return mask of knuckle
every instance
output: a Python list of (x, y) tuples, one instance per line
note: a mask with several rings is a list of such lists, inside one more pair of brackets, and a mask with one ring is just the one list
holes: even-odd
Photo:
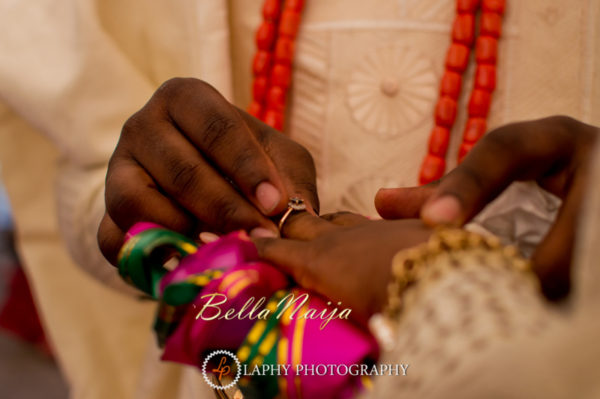
[(175, 77), (164, 82), (156, 91), (152, 99), (157, 99), (161, 102), (166, 103), (177, 101), (183, 102), (187, 102), (187, 99), (199, 93), (208, 95), (216, 90), (207, 83), (199, 79), (187, 77)]
[(201, 185), (201, 173), (200, 173), (202, 165), (200, 163), (192, 162), (186, 160), (176, 159), (178, 160), (173, 160), (168, 163), (168, 168), (172, 177), (172, 183), (178, 194), (187, 197), (191, 196)]
[(225, 232), (231, 231), (240, 228), (239, 221), (239, 208), (232, 200), (221, 198), (216, 200), (212, 201), (211, 207), (213, 218), (213, 225), (218, 229)]
[(145, 115), (143, 110), (139, 110), (127, 119), (122, 128), (121, 134), (121, 138), (135, 136), (144, 131), (145, 121)]
[[(523, 134), (527, 134), (527, 129), (515, 129), (516, 125), (508, 125), (497, 129), (491, 132), (487, 135), (484, 138), (488, 144), (497, 148), (498, 149), (506, 149), (513, 148), (515, 144)], [(515, 130), (519, 130), (519, 134), (515, 134)]]
[(176, 94), (180, 92), (182, 88), (186, 87), (190, 82), (193, 78), (174, 77), (162, 83), (156, 91), (155, 95), (160, 97), (164, 96), (167, 97), (171, 97)]
[(120, 175), (118, 166), (112, 166), (113, 162), (110, 163), (105, 182), (105, 203), (109, 214), (114, 217), (114, 211), (122, 208), (124, 200), (127, 196), (127, 186), (122, 184), (122, 179)]
[(133, 153), (154, 143), (154, 141), (149, 139), (151, 137), (156, 137), (160, 131), (157, 127), (161, 122), (165, 120), (165, 113), (164, 109), (150, 101), (149, 103), (129, 117), (125, 122), (121, 130), (120, 138), (117, 147), (125, 147)]
[(273, 149), (273, 132), (262, 127), (253, 130), (253, 134), (254, 134), (259, 144), (267, 153), (271, 153)]
[(239, 178), (245, 181), (254, 185), (255, 181), (248, 181), (251, 180), (256, 180), (256, 184), (257, 183), (265, 178), (261, 176), (256, 176), (255, 169), (253, 166), (255, 166), (257, 162), (257, 158), (256, 154), (251, 151), (247, 150), (243, 150), (243, 151), (235, 155), (232, 162), (231, 167), (231, 173), (233, 174), (232, 178), (233, 177)]
[(579, 123), (580, 122), (570, 116), (564, 115), (556, 115), (540, 120), (543, 122), (547, 123), (551, 126), (553, 125), (557, 125), (567, 127), (567, 128)]
[(119, 211), (123, 209), (129, 209), (128, 204), (127, 195), (117, 188), (116, 184), (112, 183), (112, 180), (107, 180), (106, 188), (105, 193), (105, 203), (106, 209), (108, 213), (112, 217), (118, 216)]
[(217, 152), (225, 147), (229, 144), (230, 138), (229, 133), (237, 127), (237, 122), (231, 117), (220, 112), (211, 112), (205, 120), (202, 130), (202, 142), (205, 150), (211, 153)]
[(353, 213), (348, 211), (338, 211), (338, 212), (326, 214), (327, 215), (322, 215), (321, 218), (327, 220), (331, 222), (334, 222), (342, 220), (346, 218), (354, 216), (353, 215)]
[[(480, 174), (478, 170), (468, 165), (461, 165), (460, 176), (463, 184), (470, 186), (470, 188), (479, 191), (485, 188), (486, 185), (484, 177)], [(459, 193), (458, 197), (461, 198), (465, 195)], [(463, 190), (456, 190), (459, 191)]]
[(577, 141), (587, 144), (591, 141), (595, 140), (596, 136), (596, 132), (587, 125), (572, 117), (564, 115), (556, 115), (548, 118), (544, 120), (550, 128), (557, 127), (558, 129), (556, 133), (561, 138), (563, 142), (573, 143)]
[[(106, 212), (117, 225), (123, 228), (130, 228), (135, 222), (148, 219), (146, 215), (140, 214), (141, 209), (140, 208), (139, 196), (128, 190), (126, 186), (121, 186), (118, 188), (113, 185), (107, 187), (105, 198)], [(110, 191), (109, 191), (108, 187), (112, 187)]]
[[(526, 156), (533, 156), (543, 151), (541, 146), (535, 145), (538, 141), (536, 130), (530, 125), (521, 123), (506, 126), (493, 131), (484, 137), (481, 143), (486, 145), (475, 146), (474, 151), (478, 149), (480, 157), (480, 162), (483, 166), (494, 160), (505, 166), (514, 164), (517, 160)], [(542, 145), (544, 141), (542, 138)]]
[(338, 213), (327, 213), (329, 214), (320, 215), (321, 218), (327, 221), (332, 222), (338, 217)]

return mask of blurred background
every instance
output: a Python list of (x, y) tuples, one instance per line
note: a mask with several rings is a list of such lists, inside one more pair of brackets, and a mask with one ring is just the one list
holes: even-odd
[(47, 341), (36, 310), (26, 276), (14, 249), (14, 227), (11, 215), (11, 209), (2, 182), (0, 182), (0, 399), (45, 398), (49, 399), (68, 398), (67, 385), (53, 357), (51, 346)]

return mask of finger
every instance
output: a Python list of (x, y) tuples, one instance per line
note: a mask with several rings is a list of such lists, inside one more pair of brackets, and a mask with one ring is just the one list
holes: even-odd
[(425, 204), (421, 213), (422, 220), (431, 225), (444, 224), (461, 225), (469, 220), (514, 181), (521, 180), (539, 179), (562, 163), (568, 162), (574, 150), (574, 141), (567, 125), (560, 118), (549, 118), (544, 120), (508, 125), (496, 130), (485, 136), (471, 151), (460, 165), (441, 180), (438, 188)]
[(267, 238), (253, 239), (258, 251), (260, 258), (276, 266), (285, 273), (292, 277), (301, 287), (312, 290), (315, 286), (315, 276), (310, 269), (309, 254), (309, 250), (310, 244), (306, 242), (287, 239)]
[(154, 123), (151, 128), (161, 133), (149, 132), (150, 136), (160, 136), (162, 140), (147, 142), (144, 147), (136, 146), (133, 150), (133, 156), (149, 173), (161, 188), (165, 192), (185, 209), (216, 232), (227, 232), (240, 229), (251, 230), (258, 226), (271, 231), (273, 236), (277, 236), (278, 232), (276, 227), (270, 220), (266, 218), (211, 166), (185, 138), (181, 136), (171, 124), (165, 121)]
[(119, 251), (124, 242), (125, 233), (115, 224), (107, 213), (106, 213), (101, 221), (97, 235), (97, 239), (100, 250), (106, 259), (112, 264), (116, 266), (117, 264)]
[(565, 297), (570, 292), (571, 278), (571, 267), (580, 210), (584, 196), (587, 177), (587, 171), (582, 171), (575, 177), (568, 194), (560, 209), (555, 222), (546, 236), (538, 246), (532, 258), (534, 272), (538, 275), (544, 295), (551, 300), (557, 300)]
[(105, 196), (107, 211), (111, 219), (122, 231), (126, 231), (137, 222), (147, 221), (156, 223), (175, 231), (186, 234), (191, 233), (195, 226), (194, 218), (183, 210), (179, 205), (162, 194), (154, 181), (138, 163), (131, 159), (114, 157), (111, 161), (111, 165), (107, 174)]
[(332, 213), (319, 216), (325, 220), (333, 224), (338, 226), (349, 227), (358, 226), (371, 221), (368, 218), (364, 216), (350, 212), (338, 212), (336, 213)]
[(282, 228), (281, 234), (283, 237), (292, 238), (298, 240), (310, 241), (324, 234), (340, 228), (334, 224), (317, 216), (311, 214), (307, 212), (292, 213), (286, 220)]
[(258, 119), (242, 111), (239, 111), (245, 121), (254, 133), (261, 146), (272, 160), (278, 169), (281, 178), (289, 196), (303, 198), (308, 208), (314, 210), (314, 214), (318, 214), (320, 206), (317, 192), (316, 179), (316, 171), (314, 161), (311, 154), (302, 146), (264, 123)]
[(220, 237), (216, 234), (209, 232), (201, 232), (198, 236), (198, 238), (202, 243), (206, 244), (217, 241)]
[(262, 148), (236, 109), (224, 97), (208, 84), (195, 79), (176, 79), (166, 83), (158, 92), (165, 106), (169, 117), (188, 138), (220, 172), (232, 180), (246, 197), (252, 201), (265, 215), (275, 215), (285, 210), (288, 197), (284, 185), (274, 164)]
[(395, 188), (389, 189), (383, 188), (378, 191), (375, 198), (375, 206), (380, 216), (385, 219), (399, 219), (418, 218), (422, 207), (434, 192), (439, 182), (435, 182), (421, 187)]

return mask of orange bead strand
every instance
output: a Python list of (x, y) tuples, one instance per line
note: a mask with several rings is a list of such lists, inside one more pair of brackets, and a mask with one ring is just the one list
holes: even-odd
[[(446, 167), (446, 158), (451, 131), (456, 119), (457, 105), (463, 82), (463, 73), (467, 69), (472, 49), (475, 45), (475, 57), (477, 64), (474, 85), (468, 104), (468, 117), (458, 155), (459, 163), (486, 132), (487, 126), (486, 120), (492, 103), (492, 95), (496, 87), (496, 68), (498, 53), (498, 41), (501, 35), (502, 19), (506, 5), (506, 0), (456, 0), (456, 16), (451, 31), (452, 39), (445, 61), (445, 68), (440, 87), (440, 98), (436, 106), (434, 114), (435, 125), (430, 135), (427, 154), (420, 169), (419, 182), (422, 186), (439, 179), (444, 175)], [(477, 38), (475, 33), (476, 15), (481, 10), (479, 34)]]
[(498, 41), (501, 35), (502, 25), (502, 20), (506, 5), (506, 0), (482, 0), (482, 10), (479, 35), (476, 46), (476, 56), (477, 68), (475, 74), (474, 86), (468, 106), (468, 118), (458, 155), (458, 163), (460, 163), (477, 142), (486, 133), (486, 121), (491, 105), (493, 92), (495, 91), (497, 75)]
[(435, 125), (430, 135), (428, 152), (421, 166), (419, 177), (419, 183), (423, 185), (439, 179), (443, 176), (446, 168), (446, 156), (450, 138), (450, 134), (456, 118), (457, 110), (457, 102), (460, 96), (462, 85), (462, 76), (468, 65), (471, 51), (475, 38), (475, 16), (480, 6), (480, 0), (456, 0), (456, 16), (452, 30), (452, 40), (447, 53), (445, 64), (446, 70), (442, 78), (440, 90), (440, 98), (436, 106), (434, 117)]
[(249, 113), (271, 126), (281, 131), (284, 125), (284, 115), (288, 90), (291, 84), (294, 53), (296, 36), (300, 26), (302, 12), (304, 5), (304, 0), (265, 0), (262, 12), (264, 20), (257, 30), (256, 37), (257, 52), (253, 61), (253, 69), (252, 101), (248, 109)]

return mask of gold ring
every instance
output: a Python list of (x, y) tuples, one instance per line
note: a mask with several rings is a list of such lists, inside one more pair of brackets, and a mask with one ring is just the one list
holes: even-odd
[(278, 227), (280, 233), (285, 222), (292, 212), (297, 211), (306, 211), (306, 205), (303, 199), (298, 197), (291, 197), (288, 202), (288, 207), (279, 222)]

